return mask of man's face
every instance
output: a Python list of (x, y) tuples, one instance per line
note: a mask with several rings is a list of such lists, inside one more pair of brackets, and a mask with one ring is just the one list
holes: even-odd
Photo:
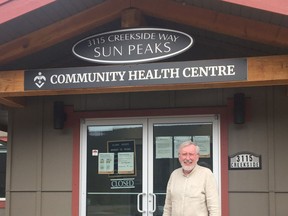
[(191, 171), (196, 165), (199, 159), (199, 155), (196, 152), (196, 147), (194, 145), (191, 145), (184, 147), (180, 150), (179, 155), (179, 161), (182, 167), (185, 171)]

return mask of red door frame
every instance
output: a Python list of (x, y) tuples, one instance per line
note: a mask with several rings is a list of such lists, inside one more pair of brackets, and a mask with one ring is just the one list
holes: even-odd
[(73, 154), (72, 199), (72, 216), (79, 216), (79, 188), (80, 184), (79, 180), (80, 162), (80, 119), (92, 118), (133, 117), (143, 117), (164, 116), (203, 115), (220, 115), (220, 140), (221, 146), (220, 150), (221, 154), (221, 198), (222, 216), (229, 216), (229, 208), (228, 185), (228, 126), (230, 109), (227, 107), (211, 107), (183, 108), (161, 109), (126, 110), (106, 111), (78, 112), (74, 112), (72, 107), (66, 107), (65, 111), (67, 115), (67, 120), (64, 127), (69, 127), (73, 128)]

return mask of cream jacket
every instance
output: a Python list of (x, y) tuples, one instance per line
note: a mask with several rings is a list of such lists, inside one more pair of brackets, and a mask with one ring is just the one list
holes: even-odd
[(186, 176), (183, 173), (182, 168), (179, 168), (173, 171), (168, 182), (167, 189), (165, 204), (164, 209), (163, 216), (220, 216), (219, 202), (218, 195), (217, 185), (213, 174), (210, 169), (197, 165), (190, 174)]

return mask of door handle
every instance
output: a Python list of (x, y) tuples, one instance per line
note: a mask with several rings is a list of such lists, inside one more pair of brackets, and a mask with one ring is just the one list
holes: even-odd
[(156, 195), (153, 193), (149, 193), (150, 197), (151, 195), (153, 199), (153, 207), (152, 211), (148, 211), (151, 213), (154, 213), (156, 210)]
[(137, 196), (137, 208), (138, 212), (143, 213), (146, 211), (142, 209), (140, 209), (140, 199), (141, 195), (142, 197), (147, 194), (143, 193), (139, 193)]

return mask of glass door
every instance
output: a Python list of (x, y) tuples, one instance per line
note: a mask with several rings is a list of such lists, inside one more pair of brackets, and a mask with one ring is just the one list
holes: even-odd
[(154, 168), (148, 171), (149, 175), (148, 193), (154, 195), (155, 207), (151, 215), (158, 216), (162, 216), (165, 200), (166, 188), (168, 180), (172, 171), (180, 166), (178, 159), (178, 147), (183, 141), (191, 140), (197, 144), (200, 148), (200, 158), (198, 164), (209, 168), (214, 172), (219, 184), (219, 166), (220, 162), (219, 153), (219, 129), (217, 116), (202, 116), (200, 117), (166, 118), (150, 119), (148, 127), (150, 135), (148, 139), (148, 143), (153, 143), (153, 147), (149, 148), (149, 153), (148, 151), (150, 166), (148, 166)]
[(132, 119), (126, 120), (120, 119), (108, 119), (104, 120), (88, 120), (82, 123), (81, 169), (80, 173), (81, 183), (80, 193), (81, 195), (80, 216), (106, 215), (121, 216), (133, 215), (137, 216), (146, 214), (147, 209), (147, 184), (143, 183), (148, 171), (142, 168), (147, 166), (145, 159), (147, 154), (146, 148), (147, 146), (147, 119)]
[(218, 120), (214, 116), (186, 117), (139, 118), (117, 119), (91, 119), (83, 121), (81, 125), (81, 134), (80, 203), (80, 216), (108, 215), (127, 216), (131, 215), (136, 216), (141, 215), (143, 216), (162, 215), (165, 198), (166, 186), (171, 172), (180, 166), (178, 159), (178, 153), (177, 149), (179, 144), (189, 139), (197, 143), (200, 147), (201, 157), (199, 161), (201, 165), (209, 167), (215, 174), (219, 182), (219, 133)]

